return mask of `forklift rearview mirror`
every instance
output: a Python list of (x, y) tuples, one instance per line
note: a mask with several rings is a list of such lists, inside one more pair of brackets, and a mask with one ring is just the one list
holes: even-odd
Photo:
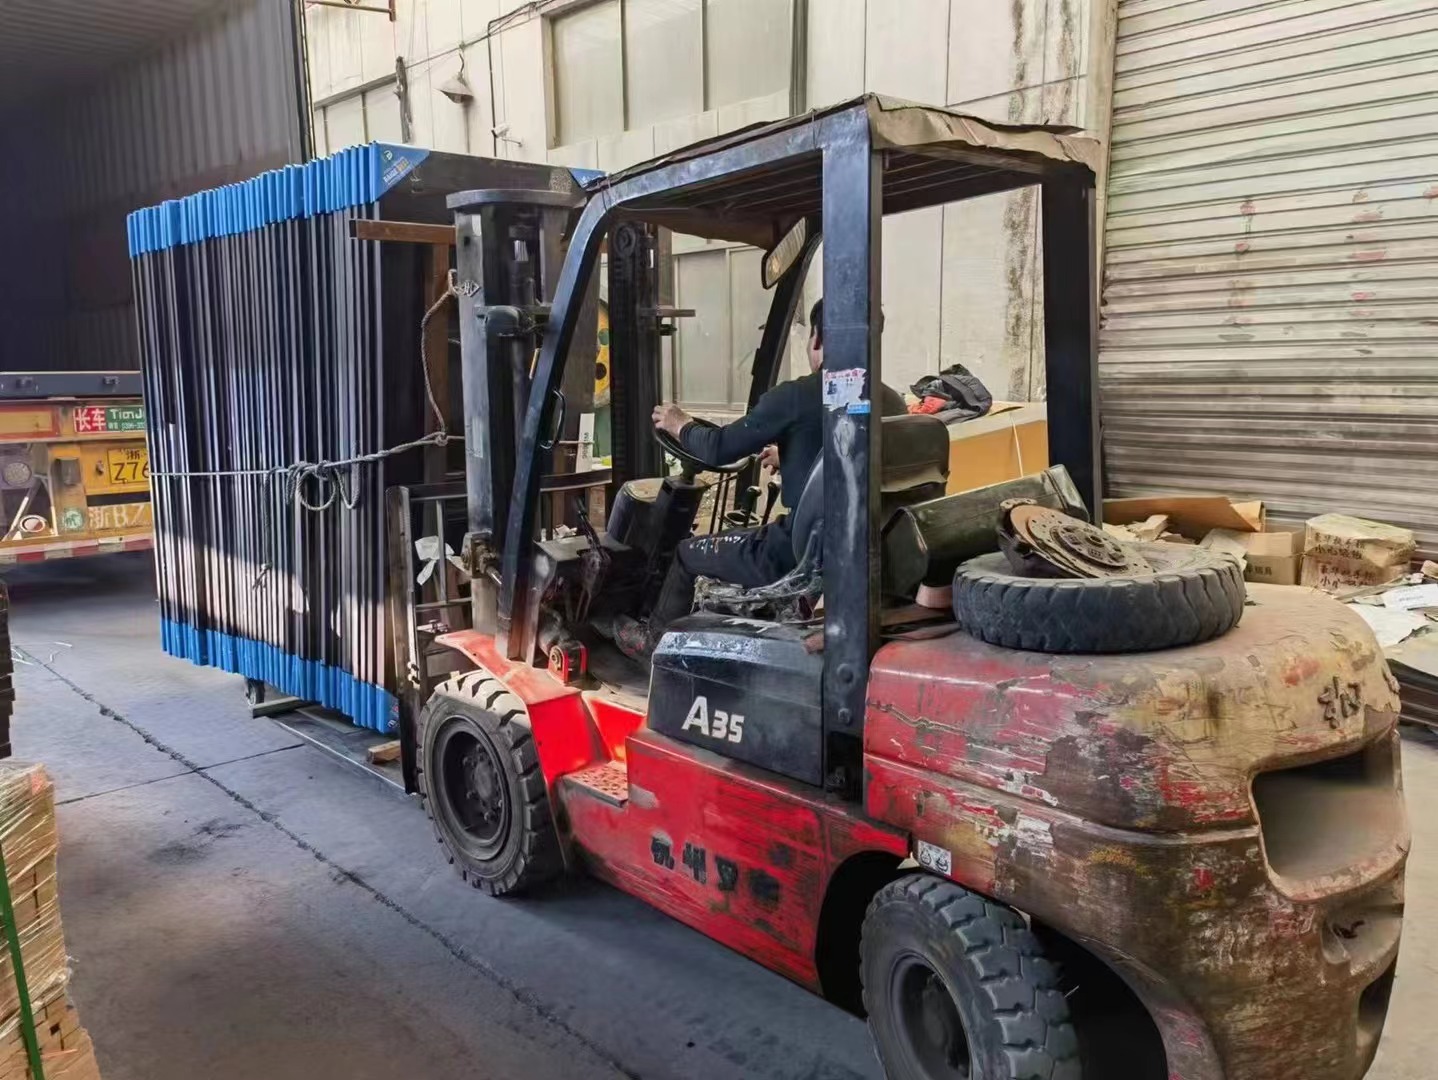
[(806, 218), (801, 218), (789, 230), (774, 247), (765, 254), (762, 265), (762, 284), (766, 290), (774, 287), (784, 276), (794, 264), (802, 253), (807, 239), (808, 223)]

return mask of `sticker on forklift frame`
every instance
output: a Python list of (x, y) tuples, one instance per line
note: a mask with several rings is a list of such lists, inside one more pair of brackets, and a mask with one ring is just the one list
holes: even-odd
[(848, 404), (846, 412), (851, 415), (868, 415), (871, 411), (871, 404), (867, 401)]
[(835, 371), (824, 370), (822, 374), (822, 399), (824, 407), (833, 410), (867, 403), (864, 393), (866, 377), (866, 371), (860, 368)]
[(949, 850), (919, 839), (917, 846), (917, 860), (920, 865), (932, 871), (948, 876), (952, 874), (952, 856)]

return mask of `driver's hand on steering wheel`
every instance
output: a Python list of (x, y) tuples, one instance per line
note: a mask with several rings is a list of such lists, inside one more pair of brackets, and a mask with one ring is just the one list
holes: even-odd
[(684, 427), (691, 422), (691, 417), (676, 404), (672, 403), (658, 405), (653, 411), (652, 419), (656, 428), (664, 431), (677, 440)]
[(779, 454), (777, 446), (771, 444), (765, 446), (761, 452), (758, 460), (760, 466), (777, 472), (779, 468)]

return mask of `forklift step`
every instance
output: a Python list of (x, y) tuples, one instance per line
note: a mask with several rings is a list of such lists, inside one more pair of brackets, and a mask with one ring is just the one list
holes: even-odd
[(618, 761), (609, 761), (562, 777), (560, 782), (582, 789), (584, 793), (615, 806), (623, 806), (628, 802), (629, 793), (626, 764)]

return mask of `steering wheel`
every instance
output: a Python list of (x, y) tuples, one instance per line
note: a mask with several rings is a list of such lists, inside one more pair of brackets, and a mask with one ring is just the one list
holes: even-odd
[[(726, 476), (736, 474), (746, 468), (753, 460), (753, 455), (747, 455), (732, 463), (725, 465), (720, 465), (704, 461), (696, 457), (684, 448), (677, 439), (662, 429), (653, 428), (654, 437), (664, 451), (677, 459), (686, 472), (714, 472)], [(691, 422), (710, 428), (718, 427), (709, 421), (696, 418)]]

